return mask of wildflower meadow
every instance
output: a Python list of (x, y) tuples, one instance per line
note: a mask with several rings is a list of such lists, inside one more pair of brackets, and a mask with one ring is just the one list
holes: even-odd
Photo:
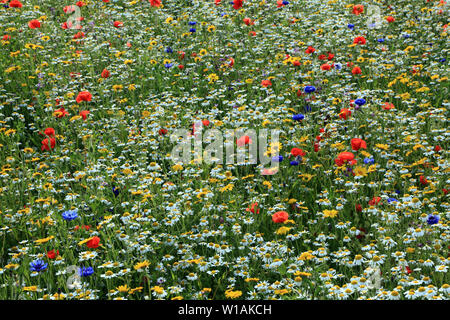
[(449, 8), (446, 0), (109, 0), (0, 0), (0, 300), (395, 300), (448, 300), (450, 296), (449, 109)]

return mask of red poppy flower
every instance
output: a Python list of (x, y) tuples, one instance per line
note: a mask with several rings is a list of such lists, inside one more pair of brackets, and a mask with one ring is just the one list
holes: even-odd
[(254, 36), (256, 36), (256, 32), (255, 31), (251, 31), (250, 30), (249, 35)]
[(358, 5), (354, 5), (352, 9), (353, 14), (358, 15), (364, 12), (364, 6), (359, 4)]
[(74, 12), (76, 8), (74, 7), (76, 6), (70, 5), (66, 6), (63, 9), (63, 11), (67, 14)]
[(260, 209), (257, 208), (258, 204), (259, 203), (255, 202), (253, 203), (252, 203), (250, 207), (245, 209), (247, 212), (251, 212), (254, 213), (259, 214), (260, 210)]
[(346, 108), (342, 108), (340, 111), (339, 116), (341, 119), (347, 120), (351, 115), (351, 110), (350, 110)]
[(314, 151), (317, 152), (319, 151), (320, 147), (318, 143), (314, 143)]
[(240, 137), (242, 138), (237, 139), (237, 144), (240, 148), (241, 147), (252, 143), (252, 141), (250, 137), (246, 135), (244, 136)]
[(335, 55), (332, 53), (328, 53), (328, 60), (332, 60), (333, 59)]
[(222, 0), (215, 0), (215, 5), (219, 5), (221, 1)]
[(275, 223), (283, 223), (287, 220), (289, 216), (287, 212), (285, 211), (278, 211), (272, 215), (272, 221)]
[(37, 20), (34, 19), (34, 20), (29, 21), (28, 24), (29, 28), (33, 29), (38, 28), (42, 27), (41, 26), (41, 23)]
[(241, 8), (243, 4), (244, 0), (233, 0), (233, 8), (237, 10)]
[(21, 2), (17, 0), (12, 0), (9, 4), (10, 7), (15, 8), (22, 8), (22, 6), (23, 6)]
[(71, 23), (73, 22), (68, 21), (70, 22), (65, 22), (61, 25), (63, 29), (71, 29), (73, 24)]
[(47, 252), (47, 257), (50, 259), (54, 259), (59, 255), (59, 251), (58, 249), (55, 253), (55, 250), (51, 250)]
[(422, 174), (419, 178), (421, 184), (424, 185), (428, 185), (429, 183), (429, 182)]
[(315, 52), (315, 49), (311, 46), (309, 46), (305, 51), (305, 53), (309, 54), (313, 54), (311, 53)]
[(62, 107), (54, 111), (54, 116), (58, 117), (56, 118), (61, 118), (67, 116), (69, 113)]
[(392, 103), (386, 102), (385, 102), (382, 107), (384, 110), (390, 110), (395, 108), (395, 107)]
[(331, 66), (328, 64), (323, 64), (321, 67), (322, 70), (327, 71), (331, 69)]
[[(48, 151), (49, 151), (55, 147), (56, 143), (56, 142), (55, 138), (51, 137), (50, 136), (50, 141), (49, 138), (46, 138), (41, 141), (41, 151), (47, 150)], [(50, 147), (49, 145), (50, 143)]]
[(408, 267), (410, 266), (405, 266), (405, 267), (407, 274), (411, 274), (412, 272), (412, 270)]
[(94, 248), (92, 249), (99, 247), (100, 243), (100, 238), (96, 236), (95, 236), (90, 240), (86, 243), (86, 244), (88, 248)]
[(119, 21), (115, 21), (114, 23), (114, 27), (118, 28), (123, 26), (123, 22)]
[(346, 162), (351, 165), (356, 164), (356, 160), (354, 158), (354, 154), (350, 152), (341, 152), (337, 157), (335, 160), (335, 162), (338, 166), (342, 166)]
[(360, 74), (362, 73), (362, 69), (361, 71), (360, 67), (357, 66), (352, 69), (352, 74), (357, 75), (355, 74)]
[(362, 212), (362, 208), (361, 204), (356, 204), (355, 206), (355, 210), (358, 212)]
[(158, 131), (159, 135), (163, 135), (167, 134), (168, 130), (164, 128), (162, 128)]
[(161, 5), (161, 0), (149, 0), (149, 1), (151, 5), (151, 6), (156, 7), (160, 7)]
[(367, 146), (365, 141), (359, 138), (355, 138), (351, 140), (352, 151), (353, 150), (357, 151), (362, 148), (364, 149), (367, 149)]
[(102, 71), (101, 76), (103, 78), (108, 78), (110, 77), (110, 73), (106, 68)]
[(179, 63), (178, 67), (180, 70), (184, 69), (184, 65), (180, 64)]
[(355, 38), (354, 39), (353, 43), (355, 44), (359, 44), (362, 45), (366, 44), (366, 40), (363, 36), (359, 36)]
[(81, 8), (81, 7), (85, 6), (85, 3), (81, 1), (78, 1), (76, 4), (77, 6)]
[[(83, 225), (80, 227), (86, 231), (89, 231), (91, 227), (88, 225)], [(76, 231), (80, 229), (81, 228), (77, 225), (77, 227), (76, 225), (74, 229), (76, 230)]]
[(390, 23), (394, 22), (395, 20), (395, 18), (391, 16), (387, 16), (389, 17), (386, 17), (386, 20)]
[(271, 81), (269, 80), (262, 80), (261, 84), (263, 87), (267, 87), (272, 85)]
[(378, 197), (374, 197), (367, 203), (371, 206), (373, 206), (379, 204), (381, 200), (381, 197), (376, 196)]
[(437, 152), (441, 151), (443, 149), (438, 145), (437, 144), (434, 148), (434, 151)]
[(87, 120), (87, 117), (90, 112), (91, 111), (86, 110), (82, 110), (79, 115), (84, 119), (82, 120)]
[(295, 157), (299, 156), (303, 156), (302, 157), (306, 155), (306, 152), (303, 150), (299, 148), (292, 148), (291, 151), (291, 155)]
[(83, 91), (79, 93), (76, 99), (76, 102), (79, 103), (83, 101), (84, 101), (88, 102), (92, 100), (92, 94), (90, 92), (86, 91)]
[(244, 18), (243, 21), (247, 26), (252, 25), (254, 25), (254, 21), (252, 19), (248, 18)]
[(9, 35), (4, 35), (2, 39), (3, 41), (7, 41), (11, 39), (11, 36)]
[(50, 136), (55, 136), (55, 130), (53, 128), (49, 127), (50, 128), (46, 128), (44, 131), (45, 135), (52, 137)]
[(350, 152), (342, 152), (337, 156), (340, 158), (347, 161), (350, 161), (354, 159), (354, 154)]
[(73, 37), (73, 39), (80, 39), (84, 37), (85, 36), (84, 32), (80, 32), (76, 33)]

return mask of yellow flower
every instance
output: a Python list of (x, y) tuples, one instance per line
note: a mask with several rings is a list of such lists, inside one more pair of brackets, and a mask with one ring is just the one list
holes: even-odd
[(309, 260), (315, 257), (309, 252), (303, 252), (298, 259), (299, 260)]
[(150, 262), (146, 260), (142, 262), (138, 262), (135, 266), (134, 264), (134, 269), (137, 270), (138, 270), (148, 267), (150, 264)]
[(409, 247), (406, 249), (407, 254), (408, 253), (414, 253), (415, 252), (415, 248)]
[(332, 218), (336, 217), (338, 215), (338, 211), (336, 210), (324, 210), (323, 213), (325, 218), (329, 217)]
[(183, 166), (179, 164), (175, 164), (177, 165), (172, 166), (172, 170), (175, 171), (179, 171), (183, 170)]
[(131, 289), (127, 287), (127, 284), (125, 284), (125, 285), (117, 287), (116, 289), (120, 292), (125, 293), (129, 291)]
[(276, 234), (280, 235), (284, 235), (289, 232), (289, 230), (292, 228), (283, 226), (279, 228), (276, 232)]
[(41, 239), (35, 240), (35, 243), (40, 244), (45, 243), (49, 241), (55, 237), (53, 236), (49, 236), (49, 237)]
[(363, 177), (367, 176), (367, 170), (363, 167), (357, 166), (354, 170), (355, 175), (358, 176), (363, 176)]
[(150, 289), (158, 294), (162, 294), (164, 293), (164, 289), (163, 287), (155, 286)]
[(380, 149), (384, 150), (388, 150), (389, 148), (390, 147), (386, 144), (376, 144), (375, 146)]
[(139, 292), (143, 290), (143, 287), (136, 287), (138, 288), (131, 289), (129, 292), (129, 294), (133, 294), (135, 292)]
[(31, 286), (27, 287), (23, 287), (24, 292), (25, 291), (29, 291), (36, 292), (37, 290), (37, 286)]
[(226, 298), (233, 299), (240, 298), (238, 297), (242, 296), (242, 291), (236, 290), (238, 291), (234, 291), (230, 289), (228, 290), (226, 290), (225, 293)]

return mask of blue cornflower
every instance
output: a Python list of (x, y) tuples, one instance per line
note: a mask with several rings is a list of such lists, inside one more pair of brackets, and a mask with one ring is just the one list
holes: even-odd
[(295, 161), (291, 161), (290, 164), (292, 166), (298, 166), (299, 164), (299, 162), (294, 160)]
[(165, 51), (167, 53), (173, 53), (173, 51), (171, 47), (167, 47)]
[(76, 219), (78, 217), (77, 210), (69, 210), (62, 213), (62, 216), (64, 220), (69, 221)]
[(354, 29), (354, 24), (348, 24), (347, 27), (352, 30)]
[(171, 68), (173, 65), (173, 63), (166, 63), (165, 66), (167, 69)]
[(381, 38), (377, 40), (379, 43), (382, 43), (386, 40), (382, 38)]
[(114, 187), (113, 185), (112, 190), (116, 198), (119, 194), (119, 188), (118, 187)]
[(197, 24), (197, 22), (195, 21), (191, 21), (187, 23), (192, 26)]
[(439, 216), (437, 216), (430, 214), (427, 219), (427, 222), (429, 225), (433, 225), (438, 223), (439, 221)]
[(304, 115), (302, 114), (295, 114), (297, 115), (293, 115), (292, 118), (294, 121), (299, 121), (304, 119)]
[(312, 110), (311, 106), (307, 105), (304, 106), (304, 111), (307, 112), (311, 112)]
[(337, 63), (336, 62), (335, 67), (337, 70), (341, 70), (342, 66), (341, 63)]
[(365, 158), (364, 161), (365, 164), (374, 164), (375, 160), (372, 158)]
[(79, 270), (79, 275), (82, 277), (86, 277), (91, 275), (95, 272), (94, 271), (92, 267), (81, 267)]
[(444, 58), (439, 61), (442, 63), (443, 63), (447, 60)]
[(47, 269), (48, 266), (49, 265), (42, 260), (38, 259), (31, 262), (30, 263), (30, 269), (31, 271), (40, 272), (46, 269)]
[(285, 0), (281, 3), (284, 5), (288, 5), (289, 3), (289, 2)]
[(306, 86), (304, 89), (305, 92), (307, 93), (311, 93), (315, 91), (317, 89), (313, 86)]
[(402, 192), (398, 189), (396, 189), (395, 192), (396, 193), (400, 195), (401, 193)]
[(366, 102), (366, 100), (362, 98), (358, 98), (360, 99), (357, 99), (353, 102), (359, 106), (361, 106), (365, 104)]
[(272, 157), (272, 161), (275, 162), (282, 162), (283, 160), (283, 156), (279, 155), (280, 156), (276, 156)]
[(196, 32), (196, 29), (195, 28), (191, 28), (189, 31), (189, 32), (194, 33)]
[(389, 203), (393, 202), (397, 202), (397, 199), (393, 198), (388, 198), (387, 201)]

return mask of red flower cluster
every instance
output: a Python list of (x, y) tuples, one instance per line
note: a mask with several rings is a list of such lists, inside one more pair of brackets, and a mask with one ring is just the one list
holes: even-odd
[(272, 215), (272, 221), (275, 223), (283, 223), (287, 220), (289, 216), (287, 212), (285, 211), (278, 211)]
[(46, 136), (48, 136), (41, 141), (41, 151), (45, 151), (44, 150), (50, 151), (52, 149), (56, 146), (55, 131), (53, 128), (47, 128), (44, 130), (44, 134), (43, 135), (40, 131), (39, 134)]

